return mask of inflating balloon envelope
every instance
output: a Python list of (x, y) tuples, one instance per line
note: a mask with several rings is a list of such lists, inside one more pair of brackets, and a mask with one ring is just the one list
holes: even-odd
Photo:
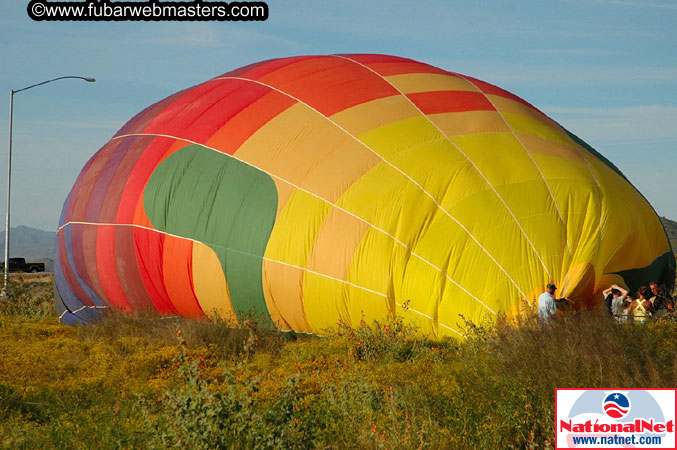
[(88, 161), (66, 200), (59, 225), (55, 272), (55, 301), (62, 323), (89, 322), (108, 307), (129, 311), (151, 309), (164, 314), (197, 317), (218, 315), (236, 326), (250, 311), (282, 330), (320, 333), (341, 321), (352, 324), (396, 314), (435, 336), (459, 336), (461, 316), (474, 321), (500, 314), (516, 315), (552, 281), (560, 287), (559, 294), (589, 305), (599, 300), (598, 292), (615, 282), (632, 288), (655, 279), (672, 286), (676, 262), (666, 235), (652, 206), (607, 159), (524, 100), (491, 84), (409, 59), (383, 55), (329, 55), (276, 59), (246, 66), (170, 96), (140, 112)]

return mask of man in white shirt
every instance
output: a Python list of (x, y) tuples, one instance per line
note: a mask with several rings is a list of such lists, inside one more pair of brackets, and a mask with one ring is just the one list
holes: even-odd
[(539, 296), (538, 301), (538, 313), (539, 319), (546, 323), (550, 322), (551, 317), (557, 313), (557, 307), (556, 303), (564, 300), (559, 300), (554, 297), (555, 292), (557, 289), (556, 285), (552, 283), (548, 283), (546, 287), (546, 291)]

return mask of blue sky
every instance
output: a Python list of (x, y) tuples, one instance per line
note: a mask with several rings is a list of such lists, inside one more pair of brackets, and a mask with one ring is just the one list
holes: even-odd
[(531, 102), (612, 160), (651, 202), (659, 214), (677, 220), (677, 0), (527, 0), (365, 1), (269, 0), (270, 18), (264, 22), (163, 22), (33, 22), (26, 14), (27, 0), (0, 0), (0, 196), (5, 197), (9, 91), (65, 74), (96, 77), (96, 84), (73, 80), (61, 81), (15, 95), (12, 202), (12, 224), (55, 230), (64, 200), (83, 165), (128, 119), (148, 105), (181, 89), (257, 60), (303, 54), (348, 53), (386, 53), (413, 58), (497, 84)]

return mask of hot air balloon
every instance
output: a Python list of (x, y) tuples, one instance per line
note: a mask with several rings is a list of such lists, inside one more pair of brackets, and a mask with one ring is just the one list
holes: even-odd
[(162, 314), (192, 317), (220, 317), (236, 327), (251, 312), (278, 329), (321, 334), (341, 322), (353, 325), (396, 315), (434, 337), (461, 336), (461, 316), (473, 321), (519, 314), (552, 281), (559, 285), (561, 294), (589, 306), (611, 282), (633, 287), (653, 279), (672, 285), (676, 260), (654, 209), (610, 161), (526, 101), (490, 83), (409, 59), (383, 55), (327, 55), (275, 59), (246, 66), (177, 93), (143, 110), (120, 129), (85, 165), (66, 200), (60, 217), (55, 265), (55, 303), (62, 323), (88, 323), (110, 307), (125, 311), (154, 310)]

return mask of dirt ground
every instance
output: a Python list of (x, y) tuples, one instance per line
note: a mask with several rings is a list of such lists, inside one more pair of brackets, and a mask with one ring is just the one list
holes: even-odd
[(53, 273), (43, 272), (39, 273), (9, 273), (11, 279), (15, 279), (21, 277), (26, 281), (35, 282), (50, 282), (53, 278)]

